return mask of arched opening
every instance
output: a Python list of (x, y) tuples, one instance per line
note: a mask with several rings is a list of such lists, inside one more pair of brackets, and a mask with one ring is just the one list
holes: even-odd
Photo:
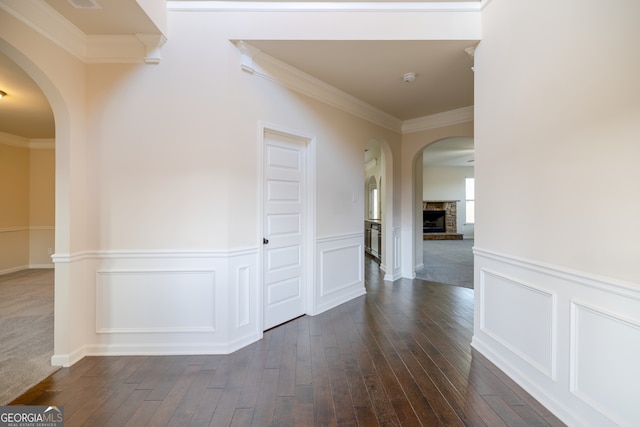
[[(0, 187), (3, 211), (0, 217), (0, 252), (13, 255), (2, 258), (0, 269), (0, 290), (3, 307), (0, 311), (0, 371), (3, 386), (0, 392), (0, 404), (5, 404), (58, 369), (51, 363), (54, 352), (55, 325), (54, 312), (55, 299), (60, 298), (55, 291), (55, 270), (52, 257), (56, 247), (56, 210), (62, 207), (56, 176), (60, 167), (57, 163), (56, 130), (54, 115), (56, 110), (50, 96), (53, 85), (36, 65), (10, 44), (0, 38), (0, 73), (3, 77), (1, 90), (7, 93), (0, 106), (0, 158), (11, 163), (11, 167), (2, 166), (2, 180), (7, 181), (9, 186)], [(59, 93), (54, 89), (53, 98), (60, 101)], [(67, 116), (58, 110), (60, 118)]]
[[(393, 165), (391, 149), (386, 142), (375, 139), (371, 139), (365, 147), (364, 160), (365, 165), (364, 188), (365, 249), (367, 253), (375, 258), (384, 274), (384, 280), (394, 280), (400, 277), (400, 263), (398, 258), (399, 233), (393, 226), (394, 211), (393, 206)], [(370, 239), (373, 233), (373, 240)]]
[(474, 149), (472, 137), (447, 137), (427, 145), (417, 156), (414, 165), (416, 169), (416, 237), (416, 277), (425, 280), (472, 288), (473, 284), (473, 257), (472, 253), (475, 220), (473, 216), (475, 200), (473, 192), (474, 172)]

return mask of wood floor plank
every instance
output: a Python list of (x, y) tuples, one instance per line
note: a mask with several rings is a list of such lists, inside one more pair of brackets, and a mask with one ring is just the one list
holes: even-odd
[(165, 425), (167, 421), (171, 419), (182, 400), (194, 381), (198, 372), (199, 368), (193, 365), (181, 366), (181, 364), (175, 364), (182, 368), (182, 372), (176, 380), (173, 385), (164, 398), (149, 422), (152, 425)]
[(314, 426), (314, 400), (313, 385), (297, 385), (294, 398), (295, 407), (294, 408), (294, 426)]
[(310, 343), (311, 341), (309, 325), (309, 317), (303, 317), (298, 319), (297, 318), (298, 329), (296, 351), (295, 378), (296, 392), (299, 385), (309, 385), (312, 381), (311, 356), (311, 348)]
[(313, 317), (303, 316), (265, 332), (263, 339), (228, 355), (86, 357), (70, 368), (63, 368), (11, 403), (15, 405), (56, 405), (65, 407), (65, 426), (189, 426), (193, 427), (264, 426), (423, 426), (510, 427), (514, 426), (561, 427), (562, 423), (487, 359), (470, 346), (473, 329), (473, 290), (417, 280), (402, 279), (394, 282), (385, 282), (377, 264), (368, 261), (365, 266), (367, 294)]
[(504, 401), (501, 396), (493, 395), (488, 395), (483, 397), (496, 412), (505, 422), (509, 427), (527, 427), (528, 424), (514, 411), (511, 406)]
[(262, 380), (260, 386), (260, 394), (253, 407), (254, 409), (253, 420), (251, 425), (258, 427), (272, 425), (275, 415), (275, 411), (277, 395), (277, 390), (279, 373), (279, 369), (265, 369), (262, 376)]
[(295, 396), (278, 396), (275, 403), (273, 423), (272, 425), (280, 427), (294, 427)]
[(126, 401), (115, 411), (107, 418), (104, 425), (107, 427), (123, 427), (129, 420), (133, 418), (134, 414), (143, 403), (150, 392), (149, 390), (141, 390), (135, 389), (127, 397)]
[(190, 427), (206, 427), (210, 425), (215, 411), (218, 406), (222, 393), (222, 389), (214, 389), (208, 388), (204, 390), (202, 397), (195, 407), (193, 416), (188, 425)]
[(339, 354), (339, 350), (336, 346), (335, 348), (325, 348), (325, 353), (329, 370), (329, 376), (335, 414), (337, 425), (356, 425), (357, 423), (354, 410), (351, 395), (343, 361)]
[(141, 404), (131, 418), (127, 422), (123, 427), (135, 427), (146, 426), (148, 422), (153, 416), (160, 405), (161, 401), (154, 401), (144, 400)]
[(386, 394), (382, 380), (377, 375), (365, 375), (365, 383), (372, 402), (372, 406), (379, 424), (385, 426), (400, 425), (400, 422), (394, 410), (388, 395)]
[(353, 409), (355, 410), (358, 426), (365, 427), (373, 427), (380, 426), (374, 410), (372, 406), (357, 406)]
[(329, 378), (329, 370), (325, 355), (324, 346), (321, 338), (311, 341), (312, 367), (313, 400), (314, 418), (314, 424), (326, 426), (336, 425), (336, 421), (334, 411)]
[(207, 387), (213, 375), (213, 371), (208, 370), (204, 371), (200, 368), (195, 371), (195, 377), (176, 409), (168, 424), (170, 426), (183, 427), (189, 425), (197, 410), (207, 390)]
[(286, 396), (293, 397), (295, 392), (296, 377), (297, 344), (298, 330), (296, 322), (291, 322), (284, 326), (285, 334), (283, 344), (282, 354), (280, 362), (278, 366), (279, 371), (277, 392), (276, 392), (277, 396)]

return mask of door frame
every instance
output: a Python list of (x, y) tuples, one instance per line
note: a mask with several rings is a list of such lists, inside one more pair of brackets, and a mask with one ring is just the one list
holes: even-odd
[(305, 252), (303, 256), (303, 272), (305, 283), (305, 298), (305, 315), (316, 315), (316, 288), (315, 284), (316, 270), (316, 156), (316, 139), (315, 135), (275, 124), (258, 121), (258, 181), (257, 185), (258, 205), (257, 229), (258, 233), (257, 239), (258, 251), (257, 273), (258, 295), (258, 324), (260, 332), (264, 331), (264, 251), (263, 239), (264, 235), (264, 185), (265, 173), (264, 169), (265, 143), (265, 132), (280, 134), (289, 138), (297, 139), (306, 144), (305, 155), (306, 165), (304, 189), (306, 198), (305, 203), (306, 217), (302, 225), (304, 229), (304, 240)]

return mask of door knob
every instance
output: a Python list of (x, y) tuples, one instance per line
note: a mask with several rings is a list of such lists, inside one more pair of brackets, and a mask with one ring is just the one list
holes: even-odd
[(263, 244), (268, 244), (269, 242), (269, 240), (265, 238), (263, 238)]

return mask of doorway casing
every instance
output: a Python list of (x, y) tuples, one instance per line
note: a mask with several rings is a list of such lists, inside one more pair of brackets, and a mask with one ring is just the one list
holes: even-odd
[(319, 314), (316, 305), (316, 290), (314, 285), (316, 273), (315, 261), (316, 255), (315, 245), (316, 237), (316, 195), (315, 160), (316, 140), (315, 136), (300, 131), (269, 123), (259, 122), (259, 157), (258, 204), (259, 208), (258, 217), (258, 244), (261, 249), (258, 264), (259, 277), (258, 290), (258, 296), (260, 311), (258, 317), (262, 326), (260, 330), (264, 329), (265, 285), (265, 269), (264, 260), (266, 251), (262, 240), (266, 232), (264, 224), (265, 212), (263, 201), (265, 196), (264, 184), (265, 174), (264, 166), (266, 153), (265, 149), (266, 135), (271, 134), (295, 141), (305, 146), (304, 154), (306, 166), (305, 171), (304, 184), (302, 189), (305, 193), (304, 208), (305, 213), (300, 224), (303, 230), (303, 245), (305, 249), (302, 255), (303, 271), (303, 291), (305, 301), (304, 314), (312, 315)]

